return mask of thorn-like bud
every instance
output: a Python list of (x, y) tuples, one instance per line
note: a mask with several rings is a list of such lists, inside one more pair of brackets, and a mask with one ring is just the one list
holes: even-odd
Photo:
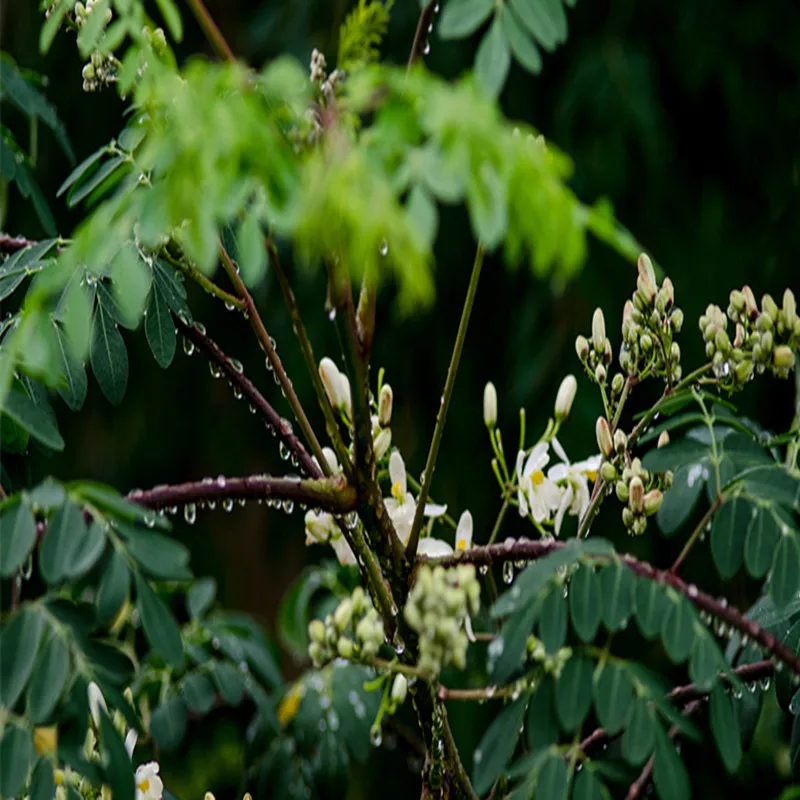
[(391, 698), (392, 702), (396, 707), (402, 704), (406, 698), (408, 687), (408, 682), (406, 678), (403, 674), (397, 674), (394, 680), (391, 691)]
[(613, 483), (618, 476), (615, 466), (610, 461), (604, 461), (601, 466), (601, 475), (604, 481), (609, 484)]
[(653, 489), (645, 494), (643, 501), (644, 511), (647, 516), (651, 516), (656, 513), (661, 506), (663, 501), (663, 495), (661, 491), (657, 489)]
[(603, 417), (598, 417), (596, 424), (596, 437), (599, 450), (604, 457), (609, 458), (612, 456), (614, 448), (609, 426), (607, 420)]
[(644, 487), (640, 477), (634, 476), (631, 480), (629, 486), (629, 498), (628, 502), (630, 510), (635, 514), (641, 514), (644, 509)]
[(792, 369), (795, 363), (795, 355), (791, 349), (786, 345), (781, 345), (774, 348), (772, 356), (773, 363), (778, 369), (787, 370)]
[(657, 445), (658, 448), (662, 448), (666, 446), (670, 443), (670, 438), (667, 430), (661, 432), (658, 438)]
[(495, 386), (492, 382), (487, 382), (484, 389), (483, 402), (483, 414), (484, 422), (487, 428), (492, 429), (495, 427), (497, 420), (497, 394)]
[(605, 321), (602, 309), (598, 307), (593, 314), (592, 323), (592, 342), (595, 349), (598, 354), (603, 353), (606, 337), (606, 332)]
[(611, 384), (612, 394), (619, 395), (623, 391), (625, 379), (621, 373), (616, 373), (613, 378)]
[(565, 420), (569, 416), (577, 390), (577, 381), (574, 375), (570, 374), (563, 379), (558, 390), (555, 405), (555, 419), (560, 422)]
[(584, 362), (588, 356), (589, 352), (589, 343), (585, 336), (579, 335), (575, 341), (575, 345), (576, 353), (580, 361)]
[(379, 396), (379, 407), (378, 412), (379, 422), (382, 427), (386, 427), (390, 426), (393, 407), (393, 390), (389, 384), (383, 384)]

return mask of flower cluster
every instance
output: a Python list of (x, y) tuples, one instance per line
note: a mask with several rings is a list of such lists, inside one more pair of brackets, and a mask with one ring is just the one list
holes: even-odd
[(431, 676), (437, 676), (443, 667), (452, 664), (461, 669), (465, 668), (468, 638), (462, 626), (469, 614), (476, 614), (480, 604), (480, 587), (473, 565), (460, 565), (454, 568), (422, 566), (404, 608), (404, 615), (409, 626), (419, 634), (419, 668)]
[[(726, 315), (718, 306), (710, 304), (698, 321), (705, 343), (706, 355), (712, 359), (713, 371), (723, 387), (732, 390), (739, 389), (757, 373), (761, 374), (767, 370), (777, 377), (786, 378), (797, 363), (795, 353), (800, 347), (800, 321), (793, 292), (789, 289), (785, 290), (780, 309), (769, 293), (762, 296), (760, 312), (751, 288), (746, 285), (740, 290), (731, 291)], [(735, 325), (732, 342), (727, 330), (728, 319)]]
[(527, 646), (527, 654), (529, 659), (542, 665), (543, 669), (546, 674), (552, 674), (557, 681), (560, 676), (562, 671), (566, 663), (572, 655), (573, 652), (571, 647), (563, 647), (553, 654), (548, 654), (543, 642), (533, 635), (528, 637)]
[(344, 658), (354, 661), (368, 661), (377, 654), (380, 647), (384, 642), (384, 629), (378, 613), (361, 587), (357, 587), (349, 598), (345, 598), (331, 615), (322, 620), (314, 620), (307, 626), (310, 640), (309, 655), (314, 665), (318, 668), (338, 657)]
[[(89, 62), (82, 67), (83, 88), (84, 92), (94, 92), (105, 86), (115, 82), (121, 65), (119, 60), (112, 54), (96, 50), (91, 53)], [(75, 25), (79, 30), (86, 22), (88, 17), (93, 13), (97, 13), (97, 8), (100, 4), (100, 0), (88, 0), (85, 4), (81, 2), (76, 2), (73, 11), (73, 17)], [(109, 24), (113, 16), (112, 10), (107, 6), (104, 15), (103, 28)]]
[(590, 340), (580, 334), (577, 338), (575, 344), (577, 355), (591, 379), (602, 385), (606, 384), (607, 376), (607, 371), (612, 359), (612, 350), (610, 341), (606, 335), (605, 319), (602, 310), (598, 308), (594, 313), (592, 321), (592, 331)]

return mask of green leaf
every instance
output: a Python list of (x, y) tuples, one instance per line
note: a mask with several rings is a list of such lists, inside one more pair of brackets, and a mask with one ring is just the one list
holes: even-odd
[(711, 552), (720, 575), (726, 579), (732, 578), (739, 570), (743, 561), (745, 537), (752, 518), (750, 504), (742, 499), (738, 498), (723, 504), (722, 508), (717, 512), (711, 531)]
[(241, 702), (244, 690), (244, 677), (233, 663), (226, 661), (213, 661), (212, 676), (218, 688), (220, 693), (227, 703), (232, 706), (238, 706)]
[(689, 778), (682, 760), (676, 751), (674, 744), (659, 726), (655, 744), (654, 781), (656, 789), (661, 800), (688, 800), (691, 796), (691, 790)]
[(629, 618), (633, 611), (634, 599), (633, 595), (634, 587), (634, 578), (633, 573), (619, 561), (602, 568), (599, 575), (599, 581), (602, 598), (602, 615), (604, 623), (610, 631), (615, 631), (626, 627)]
[(59, 29), (66, 13), (73, 8), (73, 4), (68, 0), (60, 0), (53, 8), (49, 17), (45, 21), (40, 31), (39, 40), (40, 53), (46, 53), (49, 49), (55, 36)]
[(6, 505), (0, 514), (0, 575), (7, 578), (19, 569), (32, 550), (36, 541), (36, 522), (31, 509), (27, 504), (18, 499), (16, 501)]
[(565, 732), (572, 732), (585, 718), (589, 711), (592, 701), (592, 662), (588, 659), (581, 655), (573, 655), (566, 663), (559, 678), (556, 683), (555, 696), (556, 709), (561, 726)]
[(516, 14), (510, 7), (506, 7), (503, 14), (503, 20), (504, 30), (515, 59), (528, 71), (533, 74), (538, 74), (542, 67), (542, 60), (538, 49), (528, 34), (523, 28)]
[(94, 565), (105, 550), (106, 544), (106, 535), (104, 527), (95, 520), (91, 525), (83, 528), (83, 534), (74, 544), (71, 551), (66, 577), (71, 580), (75, 580), (86, 574)]
[(794, 532), (787, 528), (781, 537), (775, 550), (772, 571), (769, 583), (769, 594), (778, 608), (785, 606), (796, 596), (800, 582), (800, 551)]
[(142, 523), (148, 527), (157, 527), (168, 531), (171, 525), (168, 519), (149, 510), (120, 495), (116, 490), (102, 484), (83, 481), (69, 485), (71, 494), (86, 501), (100, 509), (116, 520)]
[(42, 649), (29, 683), (26, 698), (27, 712), (34, 724), (41, 724), (47, 721), (61, 694), (68, 677), (69, 667), (69, 651), (62, 637), (53, 631)]
[(712, 689), (709, 701), (709, 710), (710, 726), (718, 749), (727, 771), (732, 774), (737, 770), (741, 761), (742, 753), (740, 733), (738, 721), (731, 699), (723, 686), (719, 683)]
[(104, 572), (98, 589), (97, 600), (97, 618), (102, 623), (107, 623), (112, 619), (128, 596), (130, 588), (130, 572), (124, 554), (117, 550), (113, 550), (108, 564)]
[(37, 650), (43, 629), (43, 620), (40, 614), (24, 607), (10, 618), (4, 625), (0, 638), (0, 705), (12, 710), (27, 683), (33, 669)]
[(653, 639), (659, 636), (665, 613), (669, 602), (666, 597), (663, 589), (657, 582), (643, 578), (636, 578), (634, 590), (634, 597), (637, 622), (642, 635), (648, 639)]
[(500, 93), (506, 80), (510, 66), (511, 54), (508, 40), (504, 31), (501, 16), (496, 15), (493, 23), (479, 45), (475, 59), (475, 72), (478, 83), (491, 97), (496, 98)]
[(559, 39), (558, 32), (553, 22), (544, 10), (542, 0), (511, 0), (510, 7), (518, 16), (525, 26), (545, 50), (553, 51)]
[(438, 212), (436, 204), (432, 196), (422, 184), (415, 184), (411, 190), (406, 205), (407, 212), (412, 220), (415, 227), (419, 232), (426, 245), (431, 249), (434, 245), (438, 228)]
[(610, 662), (598, 666), (594, 676), (593, 685), (594, 702), (598, 718), (602, 726), (612, 735), (618, 733), (624, 726), (634, 701), (632, 681), (628, 671), (614, 663)]
[(193, 672), (186, 675), (180, 683), (180, 691), (189, 708), (199, 714), (206, 714), (212, 709), (216, 696), (216, 691), (210, 679), (204, 674), (200, 672)]
[(203, 616), (213, 603), (217, 592), (217, 583), (215, 579), (211, 577), (206, 577), (197, 580), (193, 583), (187, 594), (187, 610), (190, 616), (194, 619), (198, 619)]
[(610, 800), (610, 796), (605, 786), (590, 768), (586, 767), (576, 776), (573, 789), (572, 800)]
[(83, 405), (87, 394), (88, 384), (86, 373), (83, 364), (75, 357), (72, 347), (68, 341), (64, 332), (60, 326), (56, 325), (55, 327), (61, 361), (61, 373), (64, 380), (58, 387), (58, 392), (71, 411), (78, 411)]
[[(776, 694), (779, 704), (784, 711), (790, 711), (790, 706), (792, 706), (792, 700), (798, 689), (794, 682), (794, 673), (788, 669), (783, 669), (775, 673), (775, 682)], [(791, 627), (783, 640), (784, 645), (791, 653), (798, 653), (800, 650), (800, 618)]]
[(149, 575), (157, 579), (182, 581), (191, 579), (192, 575), (187, 566), (190, 554), (185, 545), (171, 538), (158, 533), (119, 523), (116, 528), (125, 536), (129, 552)]
[(484, 161), (475, 172), (469, 175), (466, 190), (470, 218), (473, 230), (488, 250), (493, 250), (500, 242), (506, 230), (508, 221), (505, 187), (497, 171), (488, 161)]
[(473, 33), (490, 15), (494, 7), (491, 0), (448, 0), (441, 15), (441, 19), (437, 27), (437, 33), (443, 40), (463, 38)]
[(152, 649), (177, 669), (183, 669), (184, 661), (183, 645), (178, 625), (168, 608), (156, 595), (147, 582), (140, 574), (136, 573), (135, 578), (137, 597), (137, 603), (145, 634)]
[(153, 283), (147, 308), (145, 314), (145, 334), (155, 359), (159, 366), (165, 369), (171, 364), (175, 354), (177, 337), (166, 299), (162, 293), (157, 281)]
[(681, 663), (687, 659), (695, 642), (694, 623), (694, 617), (691, 607), (681, 595), (677, 600), (669, 603), (663, 623), (662, 638), (668, 655), (674, 663)]
[(21, 795), (21, 791), (35, 757), (35, 750), (30, 732), (14, 725), (7, 725), (0, 743), (0, 795), (5, 798), (14, 798)]
[(16, 388), (12, 388), (5, 396), (0, 410), (29, 433), (34, 438), (47, 447), (56, 451), (62, 451), (65, 444), (54, 420), (24, 392)]
[(566, 795), (568, 780), (567, 765), (565, 759), (556, 754), (550, 754), (539, 769), (536, 784), (536, 796), (550, 800), (562, 800)]
[(664, 493), (662, 505), (656, 514), (656, 519), (660, 529), (666, 536), (670, 536), (680, 529), (693, 512), (705, 482), (702, 463), (684, 464), (675, 471), (671, 488)]
[(187, 710), (183, 699), (177, 695), (172, 695), (153, 712), (151, 719), (151, 732), (156, 743), (167, 752), (177, 749), (184, 737), (187, 723)]
[(780, 538), (780, 525), (771, 509), (753, 506), (752, 514), (747, 531), (744, 548), (744, 559), (747, 570), (752, 577), (761, 578), (766, 574), (773, 560), (775, 548)]
[(91, 175), (86, 181), (74, 187), (69, 193), (67, 200), (67, 207), (73, 208), (102, 184), (121, 168), (125, 167), (128, 168), (128, 159), (124, 156), (118, 155), (111, 158), (95, 171)]
[(252, 210), (246, 213), (237, 235), (237, 251), (240, 264), (242, 280), (249, 287), (255, 286), (263, 277), (266, 271), (267, 257), (265, 242), (258, 215)]
[[(113, 298), (121, 316), (119, 321), (129, 329), (136, 329), (143, 315), (153, 281), (152, 273), (133, 243), (127, 243), (114, 256), (108, 274), (112, 281)], [(104, 303), (108, 292), (104, 291), (101, 299)], [(101, 288), (105, 291), (105, 284), (101, 283)]]
[(724, 658), (716, 642), (707, 631), (697, 636), (692, 651), (689, 669), (690, 679), (702, 690), (708, 690), (717, 683), (719, 672), (726, 667)]
[(57, 191), (56, 197), (59, 197), (86, 173), (89, 168), (93, 166), (96, 162), (109, 152), (108, 145), (104, 145), (86, 158), (72, 170)]
[(51, 763), (47, 758), (41, 758), (34, 769), (31, 780), (30, 791), (30, 800), (53, 800), (56, 787), (53, 770)]
[(193, 317), (186, 302), (186, 290), (177, 273), (170, 267), (160, 260), (156, 259), (153, 263), (154, 282), (158, 285), (171, 310), (189, 324)]
[(118, 405), (122, 402), (127, 386), (129, 366), (127, 352), (124, 341), (112, 317), (102, 302), (98, 302), (93, 322), (90, 355), (91, 362), (94, 373), (102, 392), (113, 405)]
[(134, 778), (134, 771), (123, 740), (106, 713), (101, 708), (100, 713), (100, 740), (104, 757), (107, 761), (105, 772), (106, 778), (111, 789), (113, 797), (119, 800), (134, 800), (136, 789)]
[(183, 32), (181, 16), (173, 0), (156, 0), (160, 12), (169, 30), (171, 37), (177, 42), (182, 41)]
[(473, 782), (475, 791), (481, 796), (489, 791), (498, 775), (503, 771), (514, 752), (528, 701), (528, 696), (522, 696), (504, 708), (502, 712), (494, 719), (482, 738), (474, 754)]
[(568, 604), (561, 585), (555, 584), (542, 602), (538, 625), (539, 636), (549, 653), (556, 653), (564, 644), (566, 639), (568, 620)]
[(540, 605), (537, 601), (510, 617), (503, 626), (499, 635), (493, 641), (488, 648), (489, 671), (496, 684), (503, 684), (519, 667), (526, 649), (528, 638), (538, 614)]
[(64, 580), (70, 570), (72, 562), (72, 555), (75, 544), (85, 533), (86, 526), (83, 517), (83, 513), (80, 508), (68, 502), (59, 509), (49, 523), (39, 551), (39, 570), (44, 580), (49, 584), (57, 584)]
[(600, 622), (602, 610), (602, 596), (599, 582), (592, 566), (584, 563), (580, 565), (570, 581), (569, 588), (569, 598), (572, 621), (575, 631), (583, 641), (590, 642), (595, 638)]
[(635, 703), (632, 715), (622, 738), (622, 749), (623, 755), (628, 762), (634, 766), (641, 766), (649, 756), (654, 749), (657, 724), (646, 700), (640, 697)]
[(553, 680), (545, 677), (538, 685), (532, 696), (528, 707), (527, 720), (525, 727), (528, 741), (531, 751), (535, 752), (556, 743), (559, 737), (559, 726), (555, 703), (555, 690)]

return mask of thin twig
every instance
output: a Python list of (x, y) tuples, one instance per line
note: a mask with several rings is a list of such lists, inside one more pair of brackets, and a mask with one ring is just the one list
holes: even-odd
[(345, 514), (354, 510), (356, 503), (355, 490), (348, 485), (343, 475), (327, 478), (301, 480), (285, 477), (272, 477), (264, 475), (253, 475), (244, 477), (220, 477), (214, 479), (159, 486), (149, 490), (135, 490), (127, 495), (129, 499), (144, 507), (158, 509), (229, 500), (271, 500), (288, 501), (337, 514)]
[(409, 71), (414, 64), (424, 53), (425, 46), (427, 42), (430, 28), (440, 0), (430, 0), (422, 9), (418, 22), (408, 61), (408, 67)]
[(695, 528), (669, 571), (676, 575), (697, 540), (702, 536), (705, 529), (709, 524), (714, 515), (724, 502), (724, 497), (718, 494)]
[(406, 548), (406, 559), (413, 564), (416, 556), (418, 542), (424, 516), (424, 509), (427, 502), (436, 466), (436, 462), (457, 373), (473, 307), (484, 258), (484, 247), (479, 243), (475, 256), (466, 297), (448, 370), (429, 450), (410, 535)]
[(187, 3), (209, 42), (218, 55), (225, 60), (231, 62), (235, 62), (235, 57), (230, 47), (208, 11), (202, 0), (187, 0)]
[[(695, 607), (724, 622), (746, 636), (800, 676), (800, 658), (775, 637), (752, 620), (747, 618), (724, 598), (718, 600), (700, 589), (667, 570), (661, 570), (628, 554), (620, 554), (619, 558), (635, 575), (672, 588), (688, 598)], [(464, 552), (439, 558), (420, 557), (419, 562), (438, 564), (445, 566), (467, 563), (478, 565), (490, 565), (510, 561), (532, 561), (566, 546), (563, 541), (520, 540), (505, 543), (473, 548)], [(593, 554), (592, 558), (603, 560), (604, 556)]]

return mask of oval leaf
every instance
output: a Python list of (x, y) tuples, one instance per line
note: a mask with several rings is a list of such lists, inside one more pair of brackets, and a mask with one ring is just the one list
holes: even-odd
[(24, 607), (5, 623), (0, 639), (0, 704), (12, 710), (29, 679), (33, 669), (37, 650), (44, 625), (41, 615)]
[(588, 713), (592, 702), (592, 664), (588, 659), (580, 655), (573, 655), (566, 663), (556, 684), (555, 697), (557, 714), (563, 729), (567, 732), (573, 731), (584, 719)]
[(600, 623), (602, 607), (602, 597), (599, 583), (592, 566), (582, 563), (571, 579), (569, 586), (569, 599), (571, 616), (574, 629), (580, 638), (587, 643), (595, 638)]
[(516, 745), (528, 701), (528, 696), (522, 696), (505, 708), (493, 721), (487, 730), (474, 754), (474, 764), (473, 783), (476, 792), (481, 795), (489, 791), (498, 775), (503, 771), (511, 757)]
[(176, 621), (162, 600), (157, 597), (144, 578), (137, 573), (135, 577), (137, 596), (137, 604), (145, 634), (153, 651), (159, 654), (169, 663), (177, 669), (183, 669), (184, 661), (184, 654), (180, 631)]
[(28, 686), (27, 697), (27, 711), (33, 723), (40, 724), (46, 721), (57, 703), (67, 679), (69, 668), (69, 651), (63, 639), (60, 635), (53, 633), (42, 650)]
[(36, 540), (36, 522), (31, 509), (27, 504), (18, 500), (14, 503), (6, 505), (0, 517), (0, 575), (8, 577), (18, 570), (32, 550)]

